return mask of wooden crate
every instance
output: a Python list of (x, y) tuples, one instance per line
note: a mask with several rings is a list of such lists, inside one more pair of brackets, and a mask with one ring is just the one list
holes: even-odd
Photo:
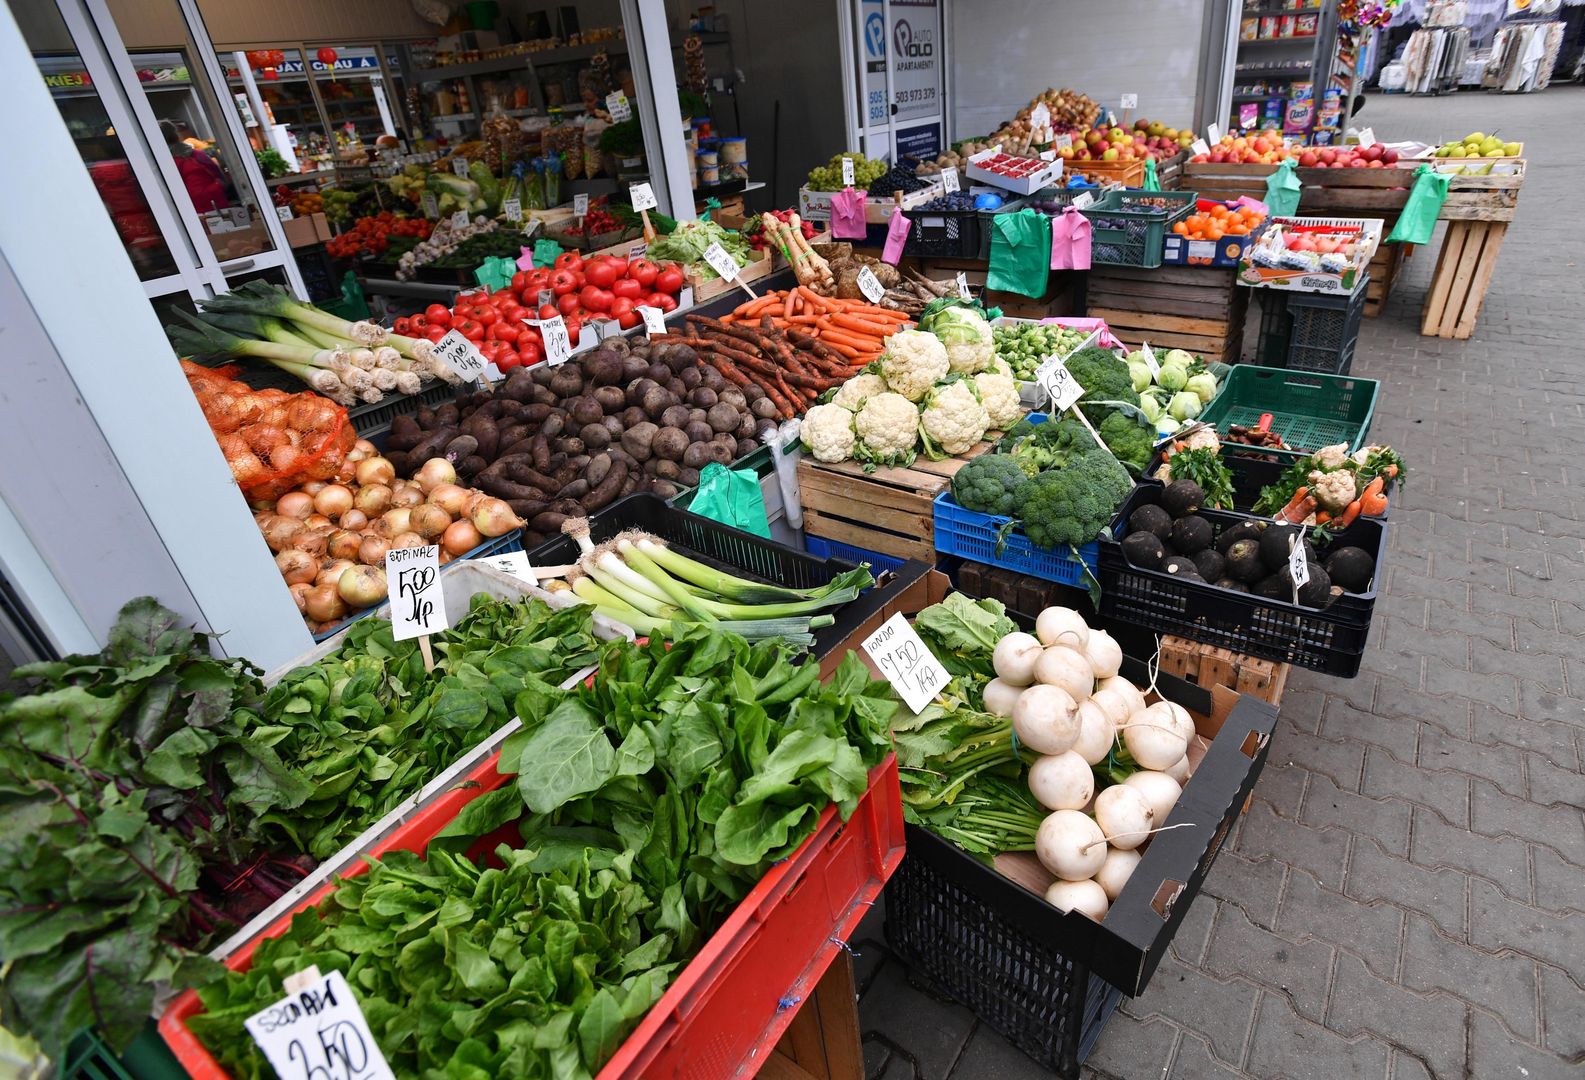
[[(1379, 245), (1369, 265), (1370, 280), (1367, 286), (1367, 295), (1364, 313), (1366, 317), (1377, 317), (1390, 297), (1407, 254), (1406, 249), (1413, 246), (1399, 243), (1388, 244), (1384, 242)], [(1391, 230), (1394, 220), (1384, 220), (1384, 235)]]
[(1040, 579), (1002, 567), (966, 560), (958, 568), (958, 582), (963, 592), (973, 597), (999, 600), (1007, 609), (1034, 618), (1045, 608), (1052, 606), (1082, 607), (1088, 602), (1088, 594), (1083, 590)]
[(1449, 223), (1422, 314), (1422, 334), (1444, 338), (1467, 339), (1473, 332), (1508, 226), (1503, 221), (1457, 220)]
[(1088, 273), (1086, 315), (1105, 320), (1115, 336), (1134, 349), (1147, 340), (1156, 352), (1177, 347), (1203, 356), (1208, 360), (1235, 363), (1239, 358), (1250, 290), (1237, 285), (1233, 269), (1164, 266), (1156, 269), (1098, 266)]
[[(740, 283), (751, 283), (772, 274), (773, 264), (769, 249), (756, 253), (754, 261), (741, 268), (737, 280), (730, 282), (718, 277), (712, 277), (707, 280), (698, 272), (691, 267), (686, 274), (686, 283), (693, 287), (695, 303), (701, 303), (736, 289)], [(745, 292), (743, 300), (749, 299)]]
[(1241, 655), (1228, 650), (1169, 635), (1161, 639), (1159, 650), (1160, 669), (1208, 689), (1214, 686), (1223, 686), (1242, 694), (1249, 694), (1275, 705), (1280, 705), (1290, 668), (1288, 664)]
[(804, 530), (806, 534), (901, 558), (935, 562), (933, 501), (966, 461), (990, 449), (992, 442), (986, 440), (961, 457), (932, 461), (921, 458), (908, 468), (882, 467), (867, 475), (859, 462), (820, 463), (807, 456), (799, 460), (797, 474), (804, 514)]
[[(1402, 163), (1398, 166), (1375, 169), (1297, 168), (1296, 173), (1302, 185), (1298, 213), (1309, 215), (1395, 217), (1406, 203), (1413, 180), (1413, 169)], [(1480, 176), (1453, 175), (1440, 220), (1511, 221), (1526, 167), (1521, 159), (1505, 159), (1517, 170), (1511, 174)], [(1209, 198), (1234, 199), (1244, 194), (1262, 200), (1266, 190), (1266, 179), (1277, 169), (1276, 165), (1196, 163), (1184, 164), (1180, 186)]]
[(864, 1080), (864, 1067), (852, 959), (844, 953), (839, 953), (817, 985), (813, 994), (802, 1003), (787, 1030), (757, 1074), (760, 1080)]
[(1065, 172), (1069, 174), (1079, 173), (1097, 184), (1107, 181), (1118, 183), (1125, 187), (1138, 188), (1142, 186), (1145, 176), (1145, 165), (1143, 157), (1138, 159), (1112, 161), (1069, 159), (1065, 161)]

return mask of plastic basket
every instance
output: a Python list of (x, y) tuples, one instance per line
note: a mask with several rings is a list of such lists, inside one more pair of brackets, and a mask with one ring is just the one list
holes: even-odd
[[(1162, 264), (1165, 237), (1171, 226), (1193, 212), (1197, 199), (1195, 192), (1125, 190), (1108, 192), (1100, 201), (1082, 211), (1092, 224), (1092, 262), (1097, 264), (1155, 268)], [(1165, 200), (1164, 210), (1143, 200)]]
[(1278, 433), (1293, 450), (1260, 448), (1259, 452), (1288, 462), (1326, 446), (1344, 443), (1353, 452), (1366, 444), (1381, 384), (1369, 379), (1273, 369), (1255, 365), (1241, 364), (1234, 367), (1217, 395), (1199, 417), (1225, 437), (1231, 424), (1256, 427), (1265, 412), (1273, 415), (1270, 429)]
[(834, 558), (860, 565), (869, 565), (875, 575), (898, 569), (908, 560), (902, 558), (869, 550), (837, 541), (805, 534), (805, 547), (810, 554), (823, 558)]
[(1076, 547), (1076, 553), (1036, 548), (1019, 526), (1007, 529), (1010, 518), (973, 511), (958, 505), (948, 489), (936, 497), (933, 508), (935, 548), (939, 552), (1018, 571), (1043, 579), (1078, 588), (1086, 588), (1086, 569), (1093, 575), (1098, 565), (1098, 544), (1094, 541)]
[(1295, 293), (1287, 296), (1287, 307), (1291, 324), (1286, 362), (1288, 369), (1333, 374), (1348, 374), (1354, 354), (1366, 302), (1369, 273), (1361, 275), (1353, 294), (1346, 296), (1316, 293)]
[[(349, 409), (348, 414), (359, 437), (368, 438), (386, 431), (396, 416), (416, 414), (422, 406), (438, 406), (457, 397), (457, 388), (437, 379), (416, 394), (389, 395), (381, 402), (360, 405)], [(466, 393), (470, 388), (463, 388)]]
[(982, 222), (983, 211), (972, 207), (964, 210), (899, 210), (912, 223), (905, 242), (904, 253), (911, 256), (972, 259), (978, 257), (982, 244), (982, 228), (989, 228), (988, 222)]
[(64, 1061), (60, 1062), (56, 1076), (61, 1080), (187, 1080), (187, 1075), (160, 1037), (155, 1023), (150, 1020), (121, 1054), (117, 1054), (93, 1029), (83, 1029), (72, 1039)]
[[(598, 1074), (598, 1080), (674, 1077), (695, 1080), (727, 1080), (765, 1058), (795, 1014), (778, 1003), (807, 996), (902, 859), (904, 837), (896, 759), (890, 756), (870, 773), (870, 785), (845, 823), (829, 805), (819, 818), (815, 831), (791, 856), (773, 865), (714, 933)], [(376, 857), (392, 850), (420, 851), (474, 799), (511, 781), (498, 771), (496, 754), (471, 773), (469, 785), (448, 793), (370, 852)], [(229, 1080), (188, 1026), (186, 1021), (203, 1010), (195, 991), (183, 992), (158, 1022), (161, 1035), (194, 1080)], [(248, 970), (259, 940), (286, 932), (293, 914), (325, 900), (333, 887), (328, 885), (225, 961), (231, 970)], [(476, 841), (466, 854), (481, 861), (500, 843), (521, 844), (515, 823)], [(349, 878), (367, 869), (362, 862), (348, 870)]]
[[(1116, 541), (1102, 540), (1100, 548), (1101, 615), (1249, 655), (1284, 662), (1348, 679), (1357, 675), (1367, 642), (1386, 544), (1387, 525), (1380, 520), (1361, 518), (1337, 534), (1336, 545), (1361, 547), (1375, 559), (1375, 577), (1367, 593), (1345, 594), (1327, 608), (1317, 609), (1231, 590), (1131, 565)], [(1117, 536), (1126, 535), (1126, 519), (1140, 506), (1159, 503), (1162, 489), (1158, 483), (1141, 484), (1121, 507), (1112, 531)], [(1215, 536), (1250, 515), (1202, 509), (1199, 514), (1211, 523)]]

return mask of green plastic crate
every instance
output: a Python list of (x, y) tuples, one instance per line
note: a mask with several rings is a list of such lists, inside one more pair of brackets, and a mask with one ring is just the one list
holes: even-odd
[(1272, 413), (1270, 429), (1278, 433), (1294, 451), (1261, 447), (1257, 452), (1290, 461), (1329, 445), (1344, 443), (1353, 451), (1365, 446), (1381, 386), (1377, 380), (1296, 371), (1241, 364), (1234, 367), (1218, 395), (1199, 417), (1225, 436), (1230, 425), (1257, 426), (1263, 413)]
[[(1092, 225), (1091, 259), (1096, 264), (1156, 268), (1162, 265), (1166, 234), (1172, 225), (1192, 213), (1197, 203), (1197, 193), (1190, 191), (1146, 191), (1139, 188), (1108, 192), (1101, 200), (1082, 210)], [(1158, 200), (1166, 202), (1165, 208), (1153, 204)]]
[(187, 1080), (187, 1074), (160, 1037), (154, 1022), (150, 1020), (122, 1055), (118, 1055), (91, 1029), (84, 1029), (73, 1038), (65, 1060), (58, 1071), (59, 1080)]

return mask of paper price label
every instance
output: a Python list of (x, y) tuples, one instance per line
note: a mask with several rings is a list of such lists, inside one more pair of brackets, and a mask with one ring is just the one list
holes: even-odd
[(607, 96), (605, 100), (607, 109), (610, 114), (613, 123), (619, 123), (632, 119), (633, 114), (631, 106), (624, 92), (618, 91)]
[(842, 180), (844, 187), (852, 187), (855, 183), (855, 169), (853, 159), (846, 157), (842, 157)]
[(294, 219), (295, 215), (291, 207), (286, 205), (276, 207), (276, 213), (279, 221), (286, 222)]
[(439, 213), (437, 199), (432, 193), (425, 191), (421, 196), (420, 203), (422, 211), (427, 218), (432, 219), (438, 218)]
[(954, 193), (960, 191), (960, 177), (956, 167), (943, 168), (941, 175), (942, 188), (949, 193)]
[(510, 199), (505, 200), (502, 205), (502, 211), (507, 220), (514, 222), (521, 222), (523, 217), (521, 200), (515, 197)]
[(1070, 373), (1061, 358), (1053, 356), (1042, 362), (1036, 372), (1036, 381), (1046, 392), (1051, 401), (1052, 413), (1059, 413), (1067, 410), (1083, 396), (1084, 389)]
[(587, 215), (589, 208), (590, 196), (586, 193), (573, 195), (573, 212), (576, 217), (581, 218)]
[(1296, 587), (1302, 587), (1309, 581), (1310, 577), (1303, 539), (1302, 529), (1294, 541), (1291, 548), (1288, 561), (1290, 572)]
[(552, 318), (543, 320), (524, 320), (540, 330), (544, 355), (549, 366), (557, 366), (566, 362), (571, 357), (572, 348), (565, 322), (562, 316), (558, 315)]
[(1131, 110), (1137, 108), (1138, 104), (1138, 94), (1122, 94), (1120, 97), (1120, 107), (1125, 110)]
[(553, 291), (549, 289), (541, 289), (538, 293), (537, 303), (541, 306), (555, 302), (556, 297)]
[(857, 276), (857, 284), (862, 294), (873, 304), (878, 304), (885, 295), (885, 289), (873, 272), (868, 266), (863, 266)]
[(630, 185), (630, 195), (634, 211), (640, 211), (657, 208), (658, 202), (650, 183), (646, 182)]
[(723, 280), (736, 281), (740, 269), (735, 259), (718, 242), (710, 244), (704, 253), (704, 260)]
[(913, 713), (920, 713), (949, 682), (946, 671), (925, 645), (900, 611), (886, 621), (881, 628), (862, 643), (862, 648), (882, 674), (898, 692)]
[(526, 552), (512, 552), (501, 555), (484, 557), (478, 561), (526, 582), (537, 585), (538, 581)]
[(962, 299), (967, 300), (972, 299), (966, 273), (959, 271), (956, 275), (956, 284), (959, 295)]
[(482, 377), (485, 365), (482, 353), (470, 340), (456, 330), (450, 330), (432, 346), (432, 356), (442, 359), (458, 376), (467, 381), (475, 381)]
[(290, 993), (283, 999), (248, 1018), (244, 1025), (279, 1077), (310, 1077), (314, 1080), (394, 1080), (394, 1074), (378, 1046), (342, 972), (333, 970), (330, 974)]
[(469, 163), (467, 159), (459, 156), (452, 158), (451, 165), (453, 173), (459, 177), (468, 178), (469, 174)]
[(1057, 151), (1053, 150), (1047, 150), (1041, 152), (1039, 156), (1042, 161), (1054, 161), (1057, 155)]
[(522, 233), (525, 238), (531, 238), (539, 229), (542, 224), (542, 219), (534, 218), (527, 221), (522, 228)]
[(1155, 355), (1148, 342), (1143, 342), (1141, 349), (1145, 363), (1150, 372), (1153, 381), (1159, 381), (1160, 371), (1160, 367)]
[(1210, 147), (1205, 139), (1196, 139), (1191, 146), (1191, 155), (1209, 155), (1210, 151)]
[(1206, 139), (1207, 142), (1214, 145), (1220, 142), (1222, 137), (1222, 131), (1220, 125), (1216, 123), (1210, 123), (1207, 128)]
[(1094, 196), (1092, 192), (1086, 191), (1073, 197), (1071, 204), (1076, 209), (1084, 209), (1091, 205), (1094, 201)]
[(444, 604), (438, 557), (439, 549), (436, 545), (413, 548), (393, 548), (386, 553), (385, 564), (394, 639), (399, 641), (433, 634), (449, 628), (449, 621)]
[(630, 261), (641, 259), (645, 257), (647, 253), (647, 244), (642, 241), (630, 245), (626, 258)]
[(664, 318), (665, 314), (660, 308), (647, 305), (639, 305), (635, 309), (642, 317), (648, 334), (652, 337), (658, 335), (668, 333)]
[(1065, 149), (1071, 149), (1073, 144), (1072, 134), (1065, 134), (1056, 135), (1052, 143), (1058, 150)]
[(460, 210), (453, 213), (450, 220), (451, 230), (456, 231), (461, 230), (467, 227), (470, 223), (470, 218), (468, 212), (464, 210)]
[(1359, 129), (1358, 136), (1358, 145), (1362, 148), (1368, 147), (1376, 143), (1376, 139), (1373, 128)]

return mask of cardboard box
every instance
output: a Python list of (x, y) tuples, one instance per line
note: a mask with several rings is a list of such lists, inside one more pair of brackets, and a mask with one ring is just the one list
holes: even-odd
[(296, 248), (310, 246), (330, 240), (332, 236), (326, 216), (322, 211), (307, 215), (295, 216), (291, 219), (281, 223), (290, 247)]
[(1225, 236), (1218, 241), (1196, 240), (1170, 233), (1164, 238), (1163, 265), (1181, 265), (1220, 268), (1230, 268), (1238, 265), (1244, 253), (1266, 229), (1265, 222), (1246, 235), (1236, 236)]
[[(814, 191), (802, 186), (799, 191), (799, 213), (801, 218), (816, 223), (829, 222), (832, 192)], [(896, 200), (889, 195), (868, 197), (866, 204), (866, 222), (871, 225), (883, 225), (888, 223), (896, 208)]]
[[(1275, 217), (1268, 220), (1259, 242), (1246, 247), (1237, 276), (1240, 284), (1251, 287), (1284, 288), (1296, 291), (1350, 295), (1361, 282), (1380, 242), (1383, 230), (1383, 221), (1378, 218)], [(1265, 264), (1283, 249), (1279, 247), (1289, 228), (1327, 228), (1339, 234), (1354, 233), (1358, 235), (1355, 254), (1347, 266), (1342, 268), (1308, 268)]]
[(985, 163), (998, 155), (993, 148), (971, 156), (966, 164), (968, 179), (1026, 195), (1031, 195), (1042, 188), (1055, 185), (1063, 175), (1064, 161), (1060, 157), (1043, 163), (1040, 167), (1020, 176), (1007, 176), (984, 167)]

